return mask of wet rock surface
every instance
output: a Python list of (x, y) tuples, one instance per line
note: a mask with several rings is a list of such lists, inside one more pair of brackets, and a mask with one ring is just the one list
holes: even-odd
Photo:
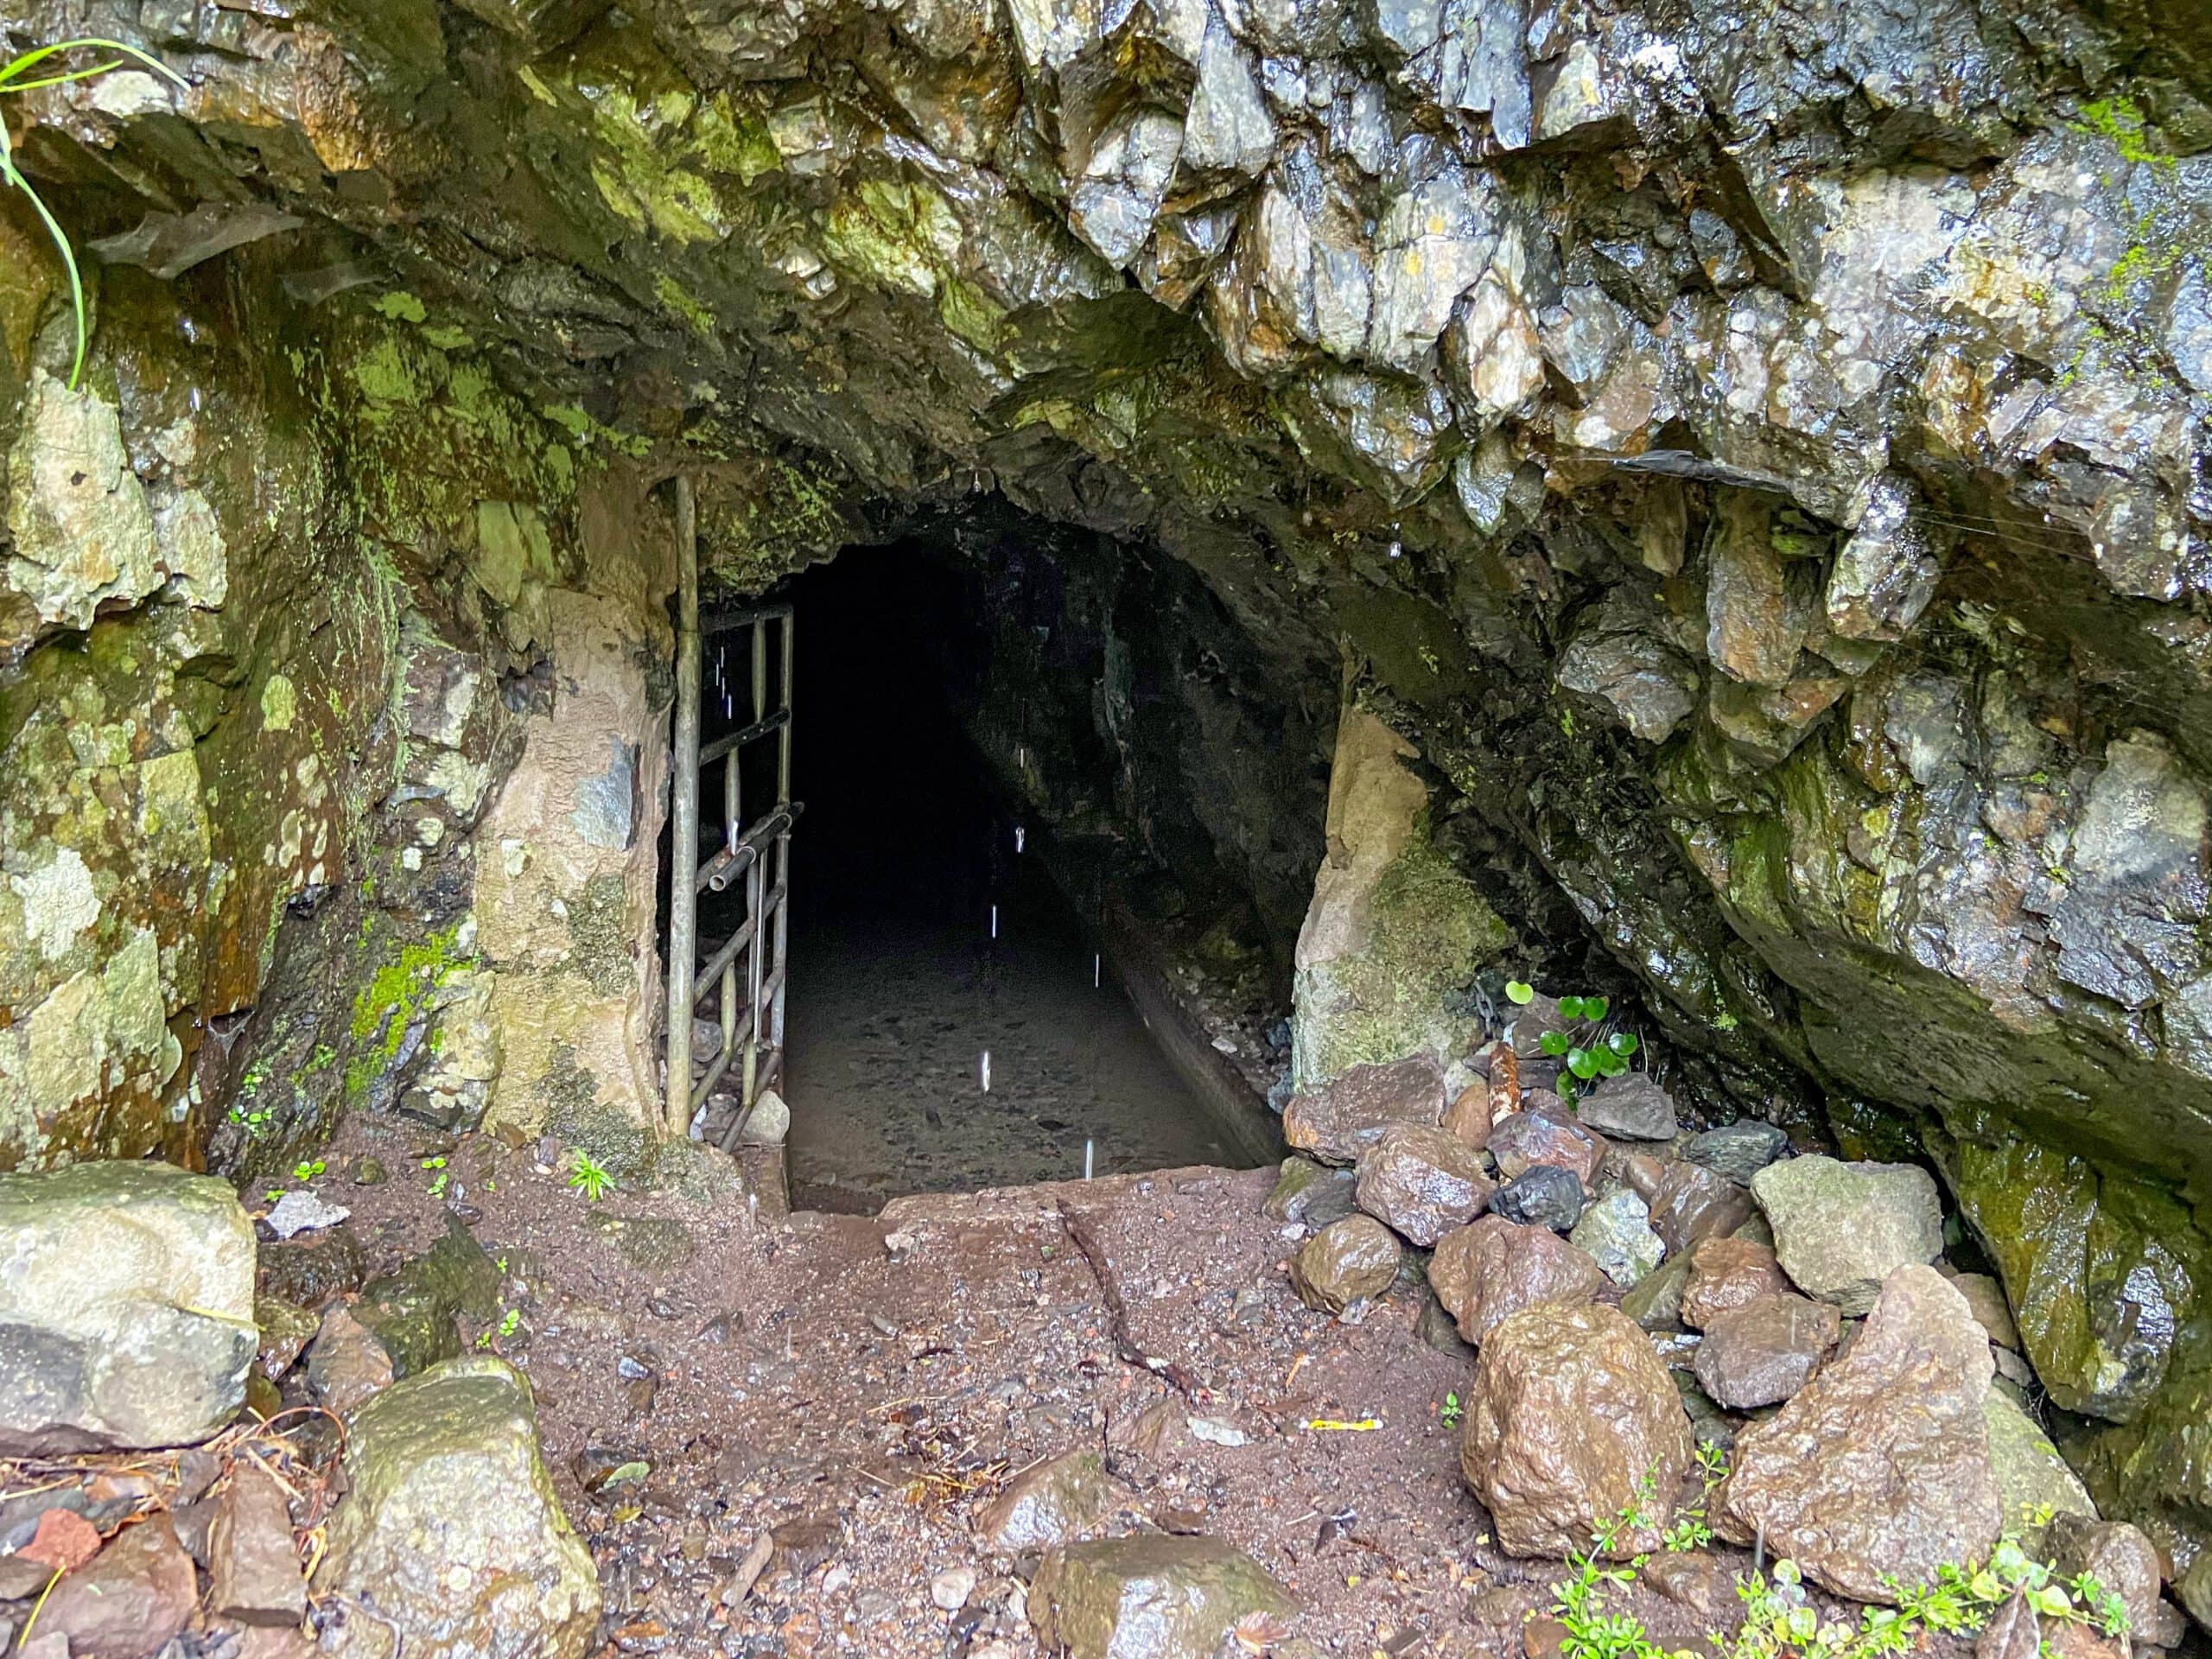
[(1751, 1188), (1774, 1230), (1776, 1254), (1792, 1281), (1809, 1295), (1836, 1303), (1847, 1316), (1866, 1313), (1893, 1270), (1905, 1264), (1924, 1265), (1938, 1258), (1943, 1249), (1942, 1211), (1933, 1176), (1914, 1166), (1844, 1163), (1813, 1155), (1770, 1166), (1754, 1176)]
[(1205, 1537), (1137, 1537), (1068, 1546), (1047, 1554), (1032, 1586), (1039, 1637), (1077, 1659), (1210, 1659), (1242, 1621), (1261, 1618), (1285, 1627), (1298, 1611), (1297, 1601), (1254, 1560), (1221, 1540)]
[(1590, 1255), (1614, 1284), (1628, 1289), (1641, 1283), (1660, 1265), (1664, 1247), (1648, 1224), (1648, 1205), (1633, 1192), (1623, 1187), (1599, 1199), (1586, 1209), (1569, 1233), (1569, 1243)]
[(1806, 1386), (1834, 1349), (1840, 1335), (1840, 1317), (1834, 1306), (1783, 1292), (1762, 1294), (1746, 1302), (1709, 1314), (1703, 1321), (1703, 1338), (1695, 1352), (1694, 1370), (1700, 1384), (1714, 1402), (1729, 1410), (1746, 1411), (1782, 1403)]
[(1679, 1128), (1673, 1101), (1661, 1087), (1644, 1073), (1631, 1073), (1602, 1081), (1577, 1103), (1574, 1115), (1582, 1124), (1603, 1135), (1635, 1141), (1671, 1141)]
[(1355, 1065), (1323, 1090), (1294, 1097), (1284, 1112), (1284, 1137), (1289, 1144), (1325, 1164), (1353, 1165), (1393, 1127), (1435, 1127), (1445, 1107), (1443, 1073), (1433, 1059), (1417, 1058), (1385, 1064)]
[(1891, 1601), (1891, 1577), (1909, 1585), (1934, 1582), (1938, 1567), (1980, 1557), (1997, 1538), (2003, 1520), (1984, 1415), (1992, 1371), (1988, 1346), (1958, 1292), (1930, 1268), (1910, 1264), (1894, 1270), (1850, 1348), (1770, 1419), (1738, 1437), (1729, 1478), (1716, 1497), (1716, 1525), (1738, 1542), (1763, 1535), (1770, 1549), (1789, 1555), (1814, 1581), (1863, 1601)]
[(1359, 1207), (1416, 1246), (1431, 1247), (1447, 1231), (1473, 1220), (1491, 1201), (1496, 1190), (1478, 1153), (1441, 1128), (1403, 1126), (1387, 1130), (1359, 1159), (1356, 1196)]
[(976, 1518), (976, 1535), (985, 1548), (1005, 1554), (1049, 1548), (1077, 1539), (1109, 1516), (1129, 1495), (1108, 1472), (1098, 1453), (1084, 1450), (1049, 1460), (1013, 1479)]
[(1517, 1224), (1540, 1226), (1555, 1232), (1567, 1232), (1576, 1225), (1585, 1209), (1586, 1195), (1583, 1185), (1573, 1171), (1551, 1165), (1533, 1165), (1495, 1192), (1491, 1205), (1496, 1214)]
[(446, 1360), (378, 1394), (352, 1421), (346, 1459), (350, 1493), (332, 1522), (327, 1554), (315, 1572), (315, 1589), (373, 1607), (381, 1618), (349, 1619), (340, 1650), (378, 1656), (389, 1652), (394, 1629), (410, 1654), (455, 1656), (517, 1648), (571, 1659), (587, 1651), (600, 1609), (600, 1590), (590, 1557), (569, 1525), (539, 1457), (534, 1412), (527, 1386), (511, 1367), (494, 1357)]
[(1403, 1252), (1391, 1231), (1370, 1216), (1353, 1215), (1330, 1224), (1300, 1246), (1290, 1261), (1291, 1284), (1307, 1306), (1326, 1313), (1339, 1313), (1354, 1302), (1381, 1295), (1395, 1281)]
[(1518, 1178), (1538, 1166), (1549, 1166), (1571, 1172), (1585, 1189), (1594, 1185), (1605, 1150), (1601, 1139), (1570, 1119), (1533, 1109), (1519, 1111), (1494, 1123), (1488, 1148), (1500, 1172), (1508, 1180)]
[(1603, 1281), (1597, 1263), (1587, 1255), (1560, 1240), (1548, 1228), (1514, 1224), (1491, 1215), (1445, 1236), (1427, 1265), (1428, 1278), (1440, 1302), (1453, 1315), (1463, 1339), (1479, 1346), (1491, 1329), (1512, 1313), (1541, 1303), (1573, 1305), (1589, 1300)]
[(1655, 1548), (1672, 1508), (1671, 1495), (1689, 1462), (1690, 1428), (1675, 1390), (1642, 1332), (1614, 1309), (1593, 1306), (1532, 1306), (1504, 1319), (1484, 1336), (1471, 1393), (1461, 1453), (1461, 1471), (1491, 1513), (1502, 1548), (1518, 1555), (1557, 1555), (1586, 1547), (1593, 1529), (1629, 1507), (1647, 1472), (1662, 1497), (1644, 1525), (1623, 1529), (1618, 1552), (1630, 1555)]
[(1680, 1308), (1682, 1321), (1694, 1328), (1704, 1328), (1716, 1317), (1770, 1294), (1790, 1292), (1793, 1282), (1782, 1272), (1773, 1249), (1751, 1239), (1732, 1237), (1706, 1238), (1688, 1252), (1689, 1271), (1682, 1288)]

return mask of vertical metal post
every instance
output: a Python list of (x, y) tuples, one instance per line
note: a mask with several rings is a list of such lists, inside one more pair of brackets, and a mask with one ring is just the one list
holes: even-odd
[(702, 660), (700, 632), (696, 504), (691, 478), (680, 473), (676, 479), (676, 532), (678, 585), (671, 773), (671, 906), (664, 1101), (665, 1130), (671, 1135), (686, 1135), (690, 1126), (691, 1033), (696, 962), (696, 870), (698, 859), (698, 786)]
[[(741, 792), (742, 746), (734, 746), (723, 758), (723, 848), (734, 847), (742, 831)], [(739, 976), (736, 958), (733, 957), (724, 966), (721, 976), (720, 997), (722, 1053), (728, 1054), (735, 1042), (739, 1014)]]
[[(756, 855), (748, 871), (748, 913), (753, 930), (746, 951), (747, 961), (747, 1033), (742, 1070), (742, 1103), (748, 1111), (756, 1099), (760, 1084), (759, 1064), (762, 1026), (761, 1009), (766, 925), (763, 912), (770, 889), (766, 857)], [(769, 623), (765, 617), (753, 620), (751, 642), (752, 721), (756, 724), (767, 716)]]
[[(786, 948), (790, 887), (790, 832), (787, 828), (777, 841), (777, 885), (782, 894), (773, 921), (773, 944), (771, 963), (775, 986), (770, 1013), (770, 1045), (779, 1058), (784, 1054), (785, 1001), (788, 987)], [(791, 803), (795, 687), (795, 608), (784, 616), (781, 702), (785, 721), (779, 734), (778, 804), (784, 807)]]

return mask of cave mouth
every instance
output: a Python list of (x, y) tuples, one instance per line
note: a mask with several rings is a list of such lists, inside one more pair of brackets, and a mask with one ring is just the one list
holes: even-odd
[[(892, 1198), (1201, 1165), (1250, 1165), (1273, 1148), (1274, 1125), (1252, 1078), (1227, 1078), (1205, 1014), (1166, 995), (1164, 940), (1188, 937), (1191, 906), (1236, 917), (1230, 932), (1256, 931), (1217, 871), (1130, 851), (1130, 837), (1102, 804), (1128, 800), (1133, 788), (1082, 690), (1107, 674), (1108, 646), (1070, 602), (1071, 572), (1016, 521), (984, 529), (971, 516), (957, 531), (849, 549), (776, 585), (763, 602), (792, 607), (796, 629), (791, 794), (804, 808), (791, 846), (785, 1043), (778, 1085), (791, 1112), (785, 1152), (791, 1202), (799, 1208), (873, 1212)], [(706, 640), (702, 740), (743, 724), (749, 715), (747, 637)], [(738, 892), (702, 898), (699, 955), (706, 958), (746, 914)], [(764, 745), (743, 774), (747, 801), (770, 799), (773, 756)], [(719, 829), (720, 779), (711, 768), (702, 786), (702, 844)], [(1099, 568), (1119, 569), (1121, 553), (1086, 534)]]

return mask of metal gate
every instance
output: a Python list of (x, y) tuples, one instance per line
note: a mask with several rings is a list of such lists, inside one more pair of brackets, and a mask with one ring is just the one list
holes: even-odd
[[(738, 1066), (740, 1109), (719, 1139), (726, 1148), (734, 1146), (762, 1091), (781, 1084), (784, 1052), (790, 836), (801, 805), (791, 798), (795, 616), (788, 604), (700, 616), (695, 497), (690, 478), (677, 480), (679, 593), (673, 769), (665, 1112), (670, 1133), (693, 1134), (710, 1096), (733, 1066)], [(701, 747), (702, 707), (705, 684), (705, 641), (721, 640), (717, 662), (726, 663), (728, 645), (740, 644), (750, 665), (747, 723)], [(698, 959), (697, 904), (701, 894), (735, 889), (745, 896), (744, 916), (705, 963)], [(744, 756), (752, 747), (772, 738), (776, 746), (772, 801), (747, 823), (744, 800)], [(698, 1081), (693, 1082), (692, 1020), (700, 1003), (718, 992), (721, 1040)], [(703, 778), (721, 767), (721, 847), (696, 866)], [(734, 718), (739, 706), (737, 690), (718, 668), (726, 715)]]

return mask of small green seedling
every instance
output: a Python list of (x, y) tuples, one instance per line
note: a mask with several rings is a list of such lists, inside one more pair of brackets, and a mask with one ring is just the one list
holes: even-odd
[(293, 1175), (295, 1179), (304, 1184), (323, 1174), (327, 1168), (327, 1161), (318, 1159), (311, 1160), (302, 1160), (295, 1166)]
[(1464, 1414), (1462, 1404), (1456, 1391), (1448, 1392), (1440, 1410), (1440, 1420), (1442, 1425), (1448, 1428), (1457, 1427), (1460, 1422)]
[(573, 1190), (580, 1191), (588, 1201), (595, 1202), (615, 1185), (612, 1173), (595, 1161), (584, 1150), (577, 1149), (573, 1153), (567, 1185)]

